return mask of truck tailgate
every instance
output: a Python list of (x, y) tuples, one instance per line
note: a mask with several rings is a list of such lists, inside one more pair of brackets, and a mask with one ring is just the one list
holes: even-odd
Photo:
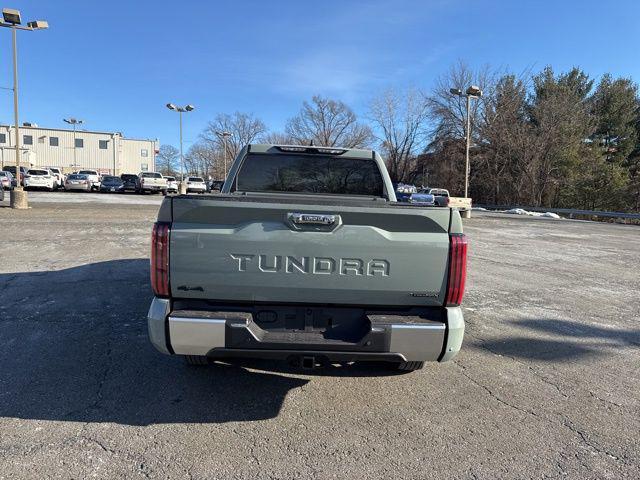
[[(384, 204), (326, 204), (267, 198), (262, 200), (222, 196), (199, 199), (184, 197), (172, 198), (172, 222), (169, 253), (171, 294), (175, 298), (195, 298), (221, 301), (383, 306), (441, 306), (445, 295), (449, 244), (448, 230), (451, 212), (448, 208), (421, 208)], [(301, 217), (306, 221), (298, 223), (292, 219), (294, 214), (312, 215)], [(328, 218), (334, 221), (329, 224), (321, 223)]]

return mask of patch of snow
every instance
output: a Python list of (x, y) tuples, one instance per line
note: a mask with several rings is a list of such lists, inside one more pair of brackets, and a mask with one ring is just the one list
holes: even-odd
[(472, 210), (475, 211), (487, 211), (487, 209), (482, 207), (472, 207)]
[(521, 208), (515, 208), (505, 211), (504, 213), (529, 216), (551, 218), (558, 219), (562, 218), (558, 214), (551, 212), (533, 212), (525, 210)]

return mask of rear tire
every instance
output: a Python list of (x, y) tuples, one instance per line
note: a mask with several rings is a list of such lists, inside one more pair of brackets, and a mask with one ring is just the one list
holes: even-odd
[(413, 361), (409, 362), (400, 362), (397, 366), (398, 370), (403, 371), (409, 372), (419, 370), (423, 368), (425, 363), (424, 361)]
[(191, 355), (185, 355), (184, 358), (186, 362), (188, 365), (197, 366), (206, 366), (210, 364), (209, 358), (205, 356)]

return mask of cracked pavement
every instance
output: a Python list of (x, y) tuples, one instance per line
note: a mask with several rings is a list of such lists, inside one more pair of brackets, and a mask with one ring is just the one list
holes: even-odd
[(87, 478), (353, 478), (506, 478), (636, 479), (640, 477), (640, 272), (639, 227), (577, 221), (524, 218), (489, 213), (477, 214), (464, 225), (470, 240), (468, 289), (464, 302), (467, 330), (461, 355), (447, 364), (429, 364), (420, 372), (398, 375), (376, 365), (324, 369), (308, 375), (277, 362), (249, 361), (197, 369), (155, 351), (146, 337), (146, 313), (151, 297), (148, 279), (148, 243), (157, 205), (74, 203), (74, 194), (65, 194), (65, 203), (36, 202), (28, 212), (0, 208), (0, 338), (4, 347), (0, 354), (0, 479)]

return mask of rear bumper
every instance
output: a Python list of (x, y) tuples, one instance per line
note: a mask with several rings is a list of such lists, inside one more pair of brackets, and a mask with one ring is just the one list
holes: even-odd
[(371, 326), (364, 336), (353, 343), (338, 340), (318, 339), (318, 335), (270, 333), (260, 328), (244, 312), (171, 311), (171, 302), (167, 299), (154, 298), (148, 312), (148, 329), (151, 342), (159, 351), (166, 354), (199, 355), (215, 358), (244, 357), (284, 359), (299, 356), (310, 356), (336, 362), (370, 360), (398, 362), (407, 361), (447, 361), (453, 358), (460, 350), (464, 333), (464, 322), (461, 309), (457, 306), (443, 309), (443, 321), (426, 321), (419, 323), (407, 323), (407, 317), (389, 316), (370, 316)]

